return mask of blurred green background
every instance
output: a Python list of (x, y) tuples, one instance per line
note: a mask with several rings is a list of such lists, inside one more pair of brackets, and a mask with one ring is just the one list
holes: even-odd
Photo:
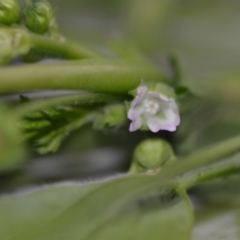
[[(183, 84), (187, 85), (194, 93), (204, 98), (205, 104), (196, 105), (197, 114), (188, 118), (188, 130), (190, 139), (197, 142), (191, 147), (196, 148), (240, 133), (240, 72), (239, 68), (240, 64), (240, 16), (240, 2), (236, 0), (152, 0), (146, 1), (142, 0), (100, 1), (96, 0), (84, 1), (50, 1), (54, 7), (61, 31), (68, 36), (92, 47), (108, 53), (108, 43), (113, 40), (128, 41), (136, 46), (158, 66), (167, 73), (168, 55), (173, 53), (177, 58), (182, 69), (183, 79)], [(196, 135), (196, 131), (198, 136), (190, 136), (192, 134)]]
[[(78, 0), (64, 1), (50, 0), (55, 12), (60, 31), (66, 36), (110, 56), (114, 55), (110, 47), (112, 42), (116, 41), (126, 43), (130, 43), (141, 51), (157, 66), (169, 75), (169, 54), (173, 54), (177, 59), (181, 68), (183, 84), (187, 86), (198, 98), (191, 107), (191, 111), (182, 114), (182, 123), (176, 134), (161, 133), (156, 134), (146, 133), (138, 133), (130, 134), (126, 131), (116, 132), (97, 132), (87, 128), (81, 129), (73, 134), (66, 140), (58, 153), (47, 156), (39, 156), (33, 153), (34, 160), (28, 163), (10, 177), (9, 173), (0, 176), (3, 183), (3, 188), (8, 190), (16, 184), (35, 183), (44, 183), (66, 179), (91, 179), (125, 171), (129, 165), (132, 150), (141, 139), (148, 137), (166, 137), (174, 146), (178, 154), (184, 154), (189, 153), (199, 148), (230, 137), (240, 133), (240, 45), (240, 2), (236, 0), (124, 0), (117, 1), (105, 0)], [(192, 103), (191, 99), (184, 104)], [(106, 164), (102, 163), (105, 158)]]
[(108, 0), (72, 1), (58, 1), (50, 0), (54, 8), (61, 31), (71, 37), (94, 47), (105, 49), (106, 43), (113, 39), (122, 39), (130, 41), (135, 44), (158, 64), (163, 66), (166, 54), (171, 53), (176, 54), (183, 68), (192, 73), (193, 77), (185, 80), (194, 90), (204, 95), (218, 99), (230, 101), (239, 101), (238, 95), (240, 87), (240, 84), (237, 77), (231, 76), (229, 72), (237, 70), (240, 64), (240, 49), (239, 45), (240, 39), (240, 33), (239, 29), (240, 21), (239, 13), (240, 9), (240, 2), (236, 0), (151, 0), (147, 1), (141, 0), (130, 0), (112, 1)]

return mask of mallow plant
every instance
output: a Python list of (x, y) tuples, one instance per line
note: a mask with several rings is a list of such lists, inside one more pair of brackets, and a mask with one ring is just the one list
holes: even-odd
[[(129, 136), (143, 132), (132, 152), (132, 158), (129, 164), (129, 170), (120, 175), (114, 175), (109, 178), (81, 183), (77, 181), (62, 182), (15, 193), (0, 195), (0, 238), (4, 240), (47, 240), (62, 239), (77, 240), (144, 239), (179, 240), (200, 239), (193, 231), (199, 231), (198, 222), (194, 223), (198, 206), (192, 194), (199, 186), (215, 184), (221, 191), (226, 190), (226, 184), (237, 186), (239, 179), (240, 160), (238, 152), (240, 148), (240, 135), (195, 151), (190, 150), (184, 155), (178, 151), (180, 143), (178, 136), (181, 126), (194, 108), (186, 108), (186, 102), (201, 102), (201, 98), (195, 95), (181, 83), (176, 58), (170, 57), (170, 74), (166, 74), (146, 57), (133, 51), (126, 56), (122, 56), (120, 51), (116, 51), (114, 57), (88, 48), (75, 41), (70, 40), (59, 32), (53, 9), (47, 0), (27, 1), (24, 6), (13, 0), (0, 0), (0, 92), (1, 96), (0, 111), (0, 170), (2, 175), (14, 174), (15, 169), (23, 167), (33, 154), (50, 154), (58, 151), (71, 133), (81, 128), (91, 128), (95, 131), (109, 132), (114, 131), (116, 140), (124, 130)], [(232, 220), (239, 240), (240, 213), (239, 209), (240, 197), (239, 193), (226, 192), (228, 204), (224, 203), (224, 210)], [(27, 93), (40, 93), (51, 90), (47, 97), (30, 98)], [(208, 195), (212, 192), (204, 188), (203, 195)], [(41, 60), (51, 59), (50, 64)], [(59, 90), (64, 90), (64, 94), (60, 94)], [(17, 98), (10, 98), (14, 94)]]

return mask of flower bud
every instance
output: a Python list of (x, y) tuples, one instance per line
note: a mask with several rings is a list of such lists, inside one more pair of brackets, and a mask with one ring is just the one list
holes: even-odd
[(122, 126), (126, 121), (126, 109), (125, 105), (121, 104), (111, 104), (113, 105), (109, 105), (104, 108), (102, 113), (100, 114), (99, 115), (94, 122), (94, 127), (97, 129), (101, 130), (109, 128), (117, 128)]
[(20, 19), (20, 9), (18, 3), (14, 0), (2, 0), (0, 3), (0, 25), (10, 25), (15, 23), (19, 21)]
[(176, 158), (174, 154), (171, 146), (165, 141), (161, 139), (149, 139), (142, 141), (135, 149), (133, 157), (133, 162), (130, 168), (130, 172), (132, 173), (143, 172), (151, 173), (155, 173), (159, 172), (163, 165), (164, 165), (175, 160)]
[(24, 30), (15, 28), (0, 28), (0, 64), (6, 63), (8, 62), (14, 58), (20, 55), (26, 54), (30, 50), (31, 44), (31, 42), (28, 35)]
[(43, 0), (39, 1), (37, 1), (37, 2), (30, 5), (25, 9), (26, 25), (31, 31), (37, 33), (41, 34), (49, 30), (50, 27), (53, 23), (55, 21), (53, 15), (53, 11), (51, 6), (47, 1)]

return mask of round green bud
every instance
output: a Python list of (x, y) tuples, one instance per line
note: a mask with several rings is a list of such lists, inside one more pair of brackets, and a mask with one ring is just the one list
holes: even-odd
[(162, 166), (176, 159), (171, 146), (165, 141), (161, 139), (149, 139), (142, 141), (135, 149), (133, 157), (133, 161), (132, 165), (130, 169), (130, 172), (139, 172), (143, 171), (160, 169)]
[(49, 30), (50, 26), (54, 20), (52, 7), (51, 6), (47, 1), (41, 0), (42, 1), (37, 1), (37, 2), (30, 5), (25, 9), (26, 25), (31, 31), (37, 33), (41, 34)]
[(18, 3), (14, 0), (1, 0), (0, 5), (0, 25), (10, 25), (16, 23), (20, 20), (20, 9)]
[(27, 54), (31, 47), (31, 42), (29, 37), (27, 33), (24, 30), (16, 28), (0, 28), (0, 64), (6, 63), (8, 62), (17, 56)]

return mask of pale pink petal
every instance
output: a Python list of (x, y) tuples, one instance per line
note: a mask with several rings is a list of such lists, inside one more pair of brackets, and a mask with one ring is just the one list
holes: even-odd
[(137, 89), (138, 94), (134, 99), (131, 104), (131, 108), (135, 107), (139, 102), (140, 104), (140, 102), (147, 91), (147, 87), (145, 86), (139, 86)]
[(140, 116), (134, 121), (132, 121), (131, 125), (130, 123), (129, 131), (132, 132), (137, 130), (140, 129), (140, 128), (142, 124), (142, 120)]
[(149, 95), (156, 98), (163, 100), (164, 103), (168, 104), (167, 108), (165, 107), (164, 111), (163, 111), (167, 119), (169, 119), (169, 122), (175, 124), (173, 125), (178, 126), (180, 123), (180, 117), (179, 115), (177, 106), (174, 100), (175, 99), (170, 99), (163, 95), (157, 92), (149, 92), (148, 95)]
[(175, 100), (170, 99), (169, 106), (169, 108), (165, 108), (163, 111), (164, 114), (167, 120), (168, 118), (169, 122), (169, 123), (173, 123), (176, 127), (177, 126), (180, 124), (180, 118), (177, 107), (174, 101)]
[[(127, 116), (132, 122), (130, 125), (129, 131), (131, 132), (141, 128), (142, 124), (142, 118), (145, 118), (146, 124), (152, 132), (157, 132), (161, 130), (165, 130), (173, 132), (180, 123), (180, 118), (177, 106), (174, 99), (168, 97), (156, 91), (148, 91), (147, 86), (142, 85), (136, 89), (138, 94), (134, 99), (131, 104), (130, 110), (128, 112)], [(159, 105), (159, 109), (157, 113), (153, 115), (154, 114), (149, 114), (144, 105), (144, 100), (152, 100), (156, 101)]]
[(169, 100), (169, 98), (164, 95), (157, 92), (150, 91), (148, 94), (149, 96), (160, 99), (166, 102), (170, 101)]
[(172, 132), (176, 130), (176, 126), (174, 124), (168, 123), (170, 122), (166, 119), (157, 117), (158, 116), (153, 116), (155, 117), (150, 117), (146, 119), (146, 123), (148, 127), (151, 131), (155, 133), (156, 132), (160, 131), (161, 130), (165, 130), (170, 131)]
[(132, 109), (130, 109), (127, 114), (127, 116), (129, 120), (134, 121), (136, 120), (136, 115), (134, 110)]

